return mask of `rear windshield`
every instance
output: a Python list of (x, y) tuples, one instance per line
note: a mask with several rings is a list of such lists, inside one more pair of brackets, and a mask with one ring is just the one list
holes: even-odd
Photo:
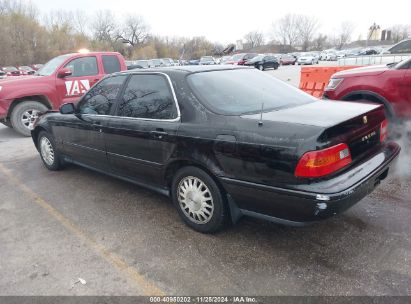
[(235, 61), (237, 61), (243, 58), (244, 56), (244, 54), (239, 54), (232, 56), (232, 60)]
[(193, 73), (187, 77), (190, 86), (207, 108), (216, 113), (227, 115), (236, 115), (261, 112), (262, 104), (264, 104), (264, 111), (271, 111), (303, 104), (318, 100), (317, 99), (271, 76), (254, 69), (240, 69), (236, 70), (228, 70)]

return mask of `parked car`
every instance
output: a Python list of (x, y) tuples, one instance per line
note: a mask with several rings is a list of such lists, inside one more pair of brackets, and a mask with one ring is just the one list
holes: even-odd
[(319, 60), (320, 59), (313, 54), (311, 53), (303, 53), (298, 57), (297, 62), (297, 64), (300, 65), (305, 65), (310, 64), (308, 65), (313, 65), (317, 63), (318, 63)]
[(35, 74), (35, 70), (34, 70), (29, 66), (19, 66), (18, 69), (20, 71), (21, 75), (33, 75)]
[(7, 77), (7, 74), (4, 70), (3, 72), (0, 68), (0, 79), (3, 79)]
[(411, 38), (409, 38), (401, 41), (386, 50), (381, 50), (381, 53), (386, 54), (403, 54), (410, 53), (411, 55)]
[(199, 65), (200, 60), (196, 59), (193, 59), (188, 61), (188, 65)]
[(224, 64), (228, 61), (229, 61), (232, 56), (224, 56), (220, 58), (219, 63), (220, 65)]
[(267, 70), (265, 69), (271, 68), (276, 70), (279, 66), (279, 63), (276, 57), (272, 55), (259, 55), (247, 61), (244, 65), (248, 66), (252, 66), (262, 71)]
[(376, 55), (380, 53), (378, 50), (371, 48), (367, 48), (363, 50), (359, 53), (359, 56), (370, 55)]
[(88, 53), (80, 53), (61, 55), (51, 60), (37, 72), (35, 77), (8, 77), (2, 80), (0, 86), (0, 121), (8, 127), (12, 127), (18, 132), (26, 136), (30, 136), (30, 132), (39, 113), (54, 109), (58, 109), (62, 103), (69, 102), (77, 102), (80, 98), (88, 89), (105, 75), (120, 71), (126, 70), (125, 60), (119, 53), (109, 52), (92, 52)]
[(166, 66), (165, 62), (161, 59), (150, 59), (149, 62), (149, 66), (152, 67), (161, 67)]
[(134, 61), (130, 60), (126, 60), (125, 63), (128, 70), (129, 68), (130, 67), (134, 65)]
[(339, 58), (338, 57), (336, 52), (328, 52), (325, 57), (325, 60), (328, 61), (335, 61)]
[(215, 57), (209, 56), (204, 56), (200, 58), (199, 65), (215, 65), (216, 63), (215, 59), (213, 58)]
[(149, 68), (149, 61), (147, 60), (137, 60), (133, 63), (136, 65), (140, 66), (142, 68)]
[[(246, 67), (206, 66), (134, 71), (113, 74), (96, 84), (76, 105), (68, 103), (60, 107), (60, 112), (47, 113), (38, 119), (32, 132), (33, 141), (45, 166), (50, 170), (58, 170), (68, 163), (78, 164), (149, 188), (171, 197), (179, 214), (187, 225), (200, 232), (210, 233), (221, 229), (227, 221), (235, 222), (243, 215), (255, 217), (290, 225), (301, 225), (329, 217), (344, 211), (370, 193), (388, 175), (393, 160), (399, 155), (400, 146), (386, 139), (386, 122), (383, 109), (380, 105), (321, 101), (267, 74)], [(317, 113), (328, 113), (324, 117)]]
[(32, 69), (36, 71), (40, 69), (45, 65), (43, 64), (34, 64), (30, 66)]
[(16, 67), (10, 66), (6, 66), (8, 67), (3, 67), (2, 70), (3, 71), (5, 72), (7, 76), (20, 76), (21, 74), (21, 73)]
[(253, 53), (238, 53), (240, 54), (233, 55), (229, 60), (225, 62), (225, 64), (238, 65), (244, 65), (246, 61), (247, 61), (253, 58), (259, 54)]
[(295, 64), (297, 60), (294, 56), (286, 54), (283, 54), (281, 57), (280, 61), (281, 65), (293, 65)]
[(130, 65), (127, 65), (127, 70), (129, 70), (142, 69), (143, 67), (141, 65), (135, 64), (134, 63)]
[(411, 58), (400, 63), (394, 64), (362, 67), (339, 72), (332, 76), (324, 93), (324, 98), (349, 101), (373, 102), (379, 104), (384, 105), (387, 117), (391, 120), (404, 119), (411, 119)]
[(170, 58), (163, 58), (162, 61), (164, 62), (164, 66), (174, 66), (174, 60), (173, 60)]
[(320, 55), (319, 60), (324, 61), (326, 60), (326, 57), (328, 52), (326, 51), (324, 51), (320, 53)]

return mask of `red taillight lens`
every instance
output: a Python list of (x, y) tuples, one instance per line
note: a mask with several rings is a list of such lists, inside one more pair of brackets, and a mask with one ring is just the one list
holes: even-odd
[(326, 149), (317, 151), (311, 151), (304, 154), (299, 161), (296, 168), (295, 172), (295, 176), (300, 177), (319, 177), (327, 175), (336, 171), (346, 166), (352, 162), (351, 154), (348, 147), (346, 143), (342, 143)]
[(387, 139), (388, 135), (388, 120), (386, 119), (381, 123), (380, 128), (380, 142), (384, 142)]

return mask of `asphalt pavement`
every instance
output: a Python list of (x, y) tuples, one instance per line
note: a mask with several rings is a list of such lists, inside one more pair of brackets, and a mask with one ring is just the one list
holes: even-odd
[[(52, 172), (45, 169), (31, 139), (22, 137), (10, 129), (0, 125), (0, 295), (266, 295), (411, 295), (411, 178), (408, 140), (401, 141), (404, 150), (397, 167), (372, 194), (340, 216), (303, 228), (291, 228), (244, 217), (239, 223), (215, 235), (203, 235), (190, 229), (182, 223), (175, 209), (167, 198), (137, 186), (72, 165), (60, 172)], [(267, 72), (283, 80), (298, 83), (299, 67), (291, 66)]]

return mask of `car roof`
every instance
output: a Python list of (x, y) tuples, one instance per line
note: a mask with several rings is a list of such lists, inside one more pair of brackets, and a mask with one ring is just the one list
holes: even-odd
[(124, 71), (115, 74), (122, 74), (145, 73), (151, 73), (156, 72), (165, 73), (176, 72), (195, 73), (213, 71), (229, 70), (248, 69), (254, 69), (251, 67), (238, 66), (224, 65), (211, 65), (213, 66), (207, 65), (194, 65), (190, 66), (179, 66), (163, 67), (144, 69), (139, 69)]

